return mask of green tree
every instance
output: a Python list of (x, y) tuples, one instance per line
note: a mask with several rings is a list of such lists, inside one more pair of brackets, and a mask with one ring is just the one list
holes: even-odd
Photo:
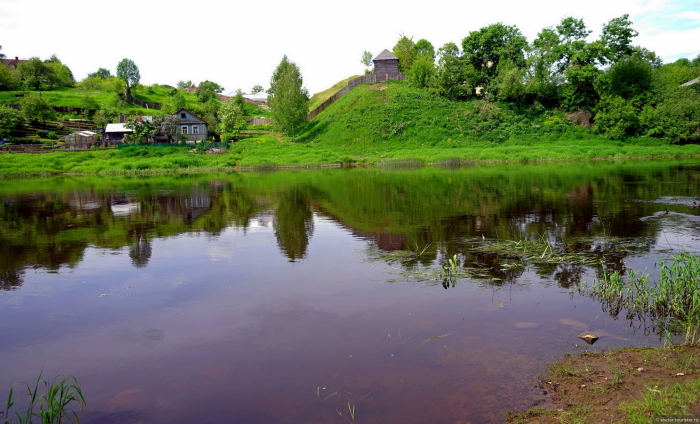
[(632, 54), (633, 50), (631, 45), (632, 39), (638, 35), (638, 32), (631, 28), (632, 22), (628, 19), (629, 15), (625, 14), (620, 17), (612, 19), (608, 23), (604, 25), (602, 32), (601, 39), (605, 49), (604, 56), (609, 62), (614, 63), (624, 57)]
[(494, 80), (497, 74), (498, 67), (500, 60), (509, 60), (515, 67), (524, 68), (526, 64), (525, 57), (525, 51), (528, 45), (526, 40), (517, 27), (497, 23), (470, 33), (462, 42), (463, 58), (477, 73), (477, 84), (486, 87)]
[(361, 63), (366, 67), (365, 74), (367, 74), (371, 73), (371, 68), (373, 64), (373, 56), (370, 52), (365, 50), (363, 53), (361, 60)]
[(618, 140), (637, 135), (641, 129), (639, 118), (639, 111), (627, 100), (619, 96), (605, 96), (597, 104), (595, 110), (595, 120), (598, 131), (604, 134), (611, 139)]
[(97, 71), (88, 75), (88, 78), (92, 78), (105, 79), (112, 77), (110, 70), (109, 70), (105, 68), (99, 68)]
[(197, 87), (195, 93), (198, 99), (201, 103), (205, 103), (213, 99), (217, 99), (216, 94), (224, 91), (224, 87), (223, 87), (216, 83), (211, 81), (206, 80), (201, 82)]
[(7, 67), (0, 64), (0, 91), (4, 91), (15, 90), (20, 87), (21, 83), (15, 71), (11, 70)]
[(240, 132), (245, 128), (247, 122), (247, 118), (243, 108), (234, 98), (224, 102), (219, 111), (219, 126), (218, 131), (221, 135), (221, 140), (226, 140), (240, 136)]
[(467, 85), (465, 74), (465, 62), (461, 60), (458, 46), (455, 43), (449, 42), (438, 50), (438, 65), (435, 73), (434, 86), (439, 94), (448, 98), (455, 100), (467, 98), (471, 92), (472, 87)]
[(256, 94), (264, 91), (264, 88), (260, 85), (255, 85), (254, 87), (253, 85), (252, 92), (254, 94)]
[(303, 86), (303, 79), (300, 71), (298, 67), (295, 63), (289, 61), (286, 55), (285, 55), (273, 74), (271, 80), (269, 92), (270, 96), (268, 103), (274, 120), (281, 131), (294, 138), (297, 132), (305, 124), (308, 111), (308, 107), (309, 99), (308, 92)]
[(404, 73), (408, 73), (413, 65), (416, 55), (415, 43), (409, 38), (402, 34), (393, 49), (393, 53), (399, 60), (398, 67), (400, 72)]
[(105, 129), (108, 123), (112, 123), (116, 121), (118, 117), (118, 112), (113, 109), (109, 108), (100, 109), (95, 112), (92, 119), (97, 129)]
[(2, 105), (0, 105), (0, 139), (4, 139), (9, 136), (20, 126), (23, 121), (22, 113), (15, 109)]
[(423, 57), (419, 57), (414, 63), (408, 74), (408, 80), (411, 85), (420, 88), (427, 88), (432, 82), (435, 72), (434, 62), (427, 56)]
[(612, 94), (626, 99), (630, 99), (646, 93), (651, 88), (652, 80), (652, 64), (636, 55), (631, 56), (627, 56), (619, 60), (612, 65), (608, 72), (610, 83), (610, 89)]
[(184, 89), (191, 88), (195, 88), (195, 86), (191, 80), (187, 80), (189, 81), (179, 81), (177, 84), (177, 88)]
[(20, 102), (22, 114), (26, 120), (35, 123), (40, 121), (44, 123), (47, 121), (55, 119), (55, 112), (53, 108), (40, 94), (34, 93), (27, 93)]
[(435, 57), (435, 50), (433, 46), (430, 42), (425, 39), (421, 39), (416, 42), (414, 47), (416, 54), (416, 58), (426, 58), (434, 63)]
[(92, 97), (85, 95), (81, 100), (80, 106), (83, 111), (83, 115), (87, 116), (89, 119), (93, 117), (96, 112), (100, 107), (99, 103)]
[(310, 203), (307, 195), (296, 188), (280, 195), (277, 208), (273, 222), (274, 233), (280, 249), (288, 258), (290, 262), (294, 262), (305, 257), (310, 239), (314, 230), (313, 215), (310, 207)]
[(39, 90), (42, 84), (48, 84), (53, 75), (54, 71), (52, 67), (42, 61), (37, 57), (32, 57), (27, 62), (23, 62), (18, 65), (17, 70), (19, 77), (24, 83), (27, 86), (33, 88), (37, 91)]
[(117, 69), (117, 77), (123, 80), (126, 84), (125, 92), (127, 95), (130, 91), (131, 86), (138, 83), (140, 80), (140, 76), (139, 69), (135, 63), (131, 59), (125, 58), (118, 63)]

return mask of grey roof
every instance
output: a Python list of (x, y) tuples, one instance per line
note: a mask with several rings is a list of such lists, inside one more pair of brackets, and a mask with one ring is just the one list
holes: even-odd
[(682, 84), (681, 83), (681, 87), (685, 86), (689, 86), (696, 83), (700, 82), (700, 77), (699, 77)]
[(378, 56), (373, 59), (374, 61), (381, 60), (398, 60), (398, 59), (393, 53), (386, 49), (385, 48)]

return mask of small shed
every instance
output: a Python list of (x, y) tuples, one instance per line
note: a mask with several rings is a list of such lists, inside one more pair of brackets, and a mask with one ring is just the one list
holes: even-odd
[(399, 68), (398, 70), (399, 59), (392, 53), (386, 49), (373, 59), (374, 67), (374, 74), (375, 72), (377, 82), (383, 82), (389, 79), (399, 79)]
[(105, 145), (110, 144), (122, 144), (125, 135), (133, 133), (133, 129), (126, 128), (124, 123), (111, 123), (107, 125), (105, 130), (103, 133), (103, 140), (105, 143)]
[(63, 138), (64, 142), (64, 147), (70, 150), (85, 150), (93, 146), (97, 140), (97, 133), (90, 131), (80, 131), (68, 135)]

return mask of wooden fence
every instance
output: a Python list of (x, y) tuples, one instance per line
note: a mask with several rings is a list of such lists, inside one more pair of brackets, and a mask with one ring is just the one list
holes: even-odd
[(129, 102), (140, 106), (148, 109), (152, 109), (161, 110), (163, 106), (163, 104), (155, 102), (148, 102), (141, 100), (137, 99), (130, 95), (126, 95), (125, 99)]
[(247, 121), (248, 126), (249, 125), (268, 125), (273, 123), (274, 121), (270, 119), (264, 118), (252, 118)]
[(362, 84), (370, 84), (378, 82), (383, 82), (389, 79), (398, 80), (405, 80), (405, 74), (401, 73), (397, 73), (377, 74), (373, 73), (364, 75), (349, 81), (347, 85), (325, 101), (315, 109), (308, 114), (306, 119), (310, 121), (345, 94), (355, 87)]

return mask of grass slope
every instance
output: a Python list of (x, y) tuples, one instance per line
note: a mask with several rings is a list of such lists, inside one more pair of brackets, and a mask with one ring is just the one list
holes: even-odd
[(347, 78), (337, 83), (328, 89), (315, 94), (311, 98), (309, 104), (309, 111), (312, 111), (322, 104), (325, 101), (346, 86), (350, 80), (354, 79), (359, 76), (355, 75)]

